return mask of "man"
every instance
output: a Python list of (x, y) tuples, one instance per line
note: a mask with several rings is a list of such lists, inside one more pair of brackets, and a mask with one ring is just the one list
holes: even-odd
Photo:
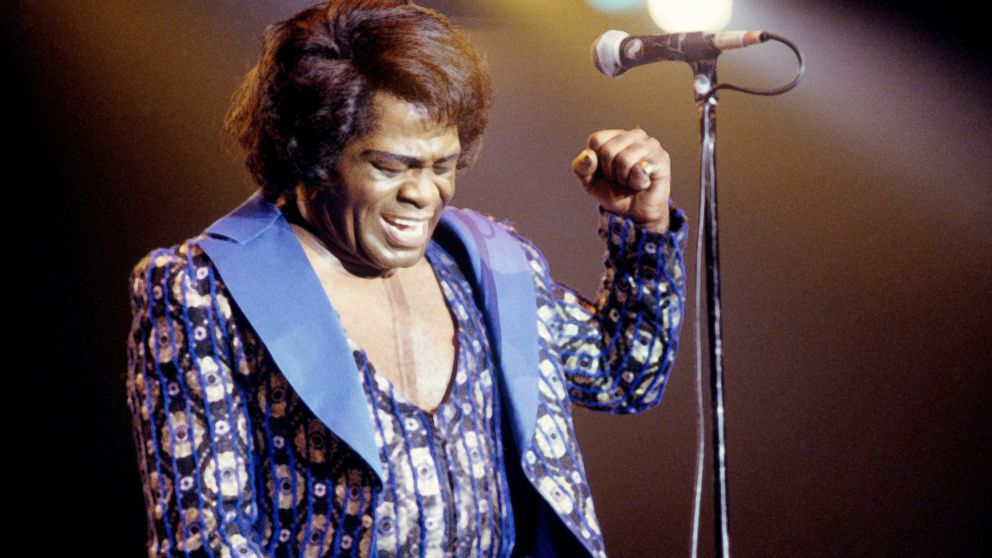
[(464, 36), (439, 15), (404, 1), (342, 0), (302, 12), (268, 29), (261, 59), (234, 98), (226, 126), (242, 148), (259, 191), (199, 236), (170, 248), (153, 250), (135, 266), (131, 278), (133, 320), (129, 346), (128, 395), (148, 511), (150, 556), (605, 556), (571, 418), (571, 402), (612, 413), (639, 412), (658, 403), (675, 354), (684, 298), (684, 214), (669, 206), (669, 156), (641, 130), (596, 132), (572, 164), (581, 184), (601, 204), (601, 234), (609, 244), (603, 290), (596, 306), (554, 281), (540, 252), (511, 228), (477, 213), (449, 207), (458, 170), (473, 164), (488, 117), (490, 87), (484, 64)]

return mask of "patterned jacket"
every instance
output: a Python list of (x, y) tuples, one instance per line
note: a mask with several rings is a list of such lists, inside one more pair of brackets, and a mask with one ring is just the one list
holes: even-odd
[[(148, 556), (373, 556), (377, 523), (373, 511), (383, 472), (361, 379), (340, 323), (291, 228), (278, 208), (257, 193), (198, 236), (169, 248), (153, 250), (134, 267), (130, 280), (133, 320), (128, 341), (127, 393), (148, 515)], [(682, 252), (688, 228), (683, 211), (672, 208), (670, 232), (650, 233), (617, 216), (602, 211), (600, 233), (607, 241), (606, 273), (596, 306), (553, 281), (541, 252), (507, 225), (467, 210), (447, 208), (434, 238), (460, 262), (486, 319), (498, 369), (515, 537), (512, 556), (606, 556), (573, 426), (571, 403), (611, 413), (637, 413), (658, 404), (677, 351), (685, 294)]]

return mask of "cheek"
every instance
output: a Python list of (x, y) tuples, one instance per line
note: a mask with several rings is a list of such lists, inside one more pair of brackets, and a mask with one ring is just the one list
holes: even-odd
[(351, 182), (344, 195), (344, 201), (350, 212), (354, 213), (357, 218), (365, 218), (365, 214), (378, 212), (389, 199), (393, 186), (387, 182), (375, 180), (364, 175), (361, 181)]
[(439, 177), (438, 184), (439, 191), (443, 205), (447, 205), (454, 196), (456, 191), (456, 181), (453, 173), (449, 178)]
[(351, 225), (355, 230), (355, 235), (369, 240), (382, 238), (383, 230), (380, 220), (383, 213), (388, 213), (389, 205), (388, 191), (374, 190), (365, 190), (359, 195), (351, 198), (349, 210), (352, 221)]

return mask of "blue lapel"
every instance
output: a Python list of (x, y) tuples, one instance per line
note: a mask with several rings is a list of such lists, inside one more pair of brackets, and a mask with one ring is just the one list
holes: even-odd
[[(504, 401), (508, 401), (515, 444), (522, 456), (531, 443), (537, 417), (539, 365), (539, 351), (537, 325), (536, 291), (529, 262), (518, 241), (490, 219), (477, 212), (449, 207), (444, 212), (435, 237), (450, 253), (458, 254), (460, 245), (471, 269), (462, 268), (472, 282), (477, 302), (484, 312), (504, 390)], [(452, 242), (451, 234), (458, 240)]]
[(382, 465), (374, 439), (374, 428), (357, 368), (342, 327), (306, 255), (281, 211), (256, 191), (247, 201), (206, 229), (209, 237), (198, 241), (217, 268), (233, 298), (260, 337), (279, 369), (316, 417), (355, 451), (382, 478)]
[[(383, 468), (374, 439), (374, 428), (358, 372), (342, 326), (293, 231), (279, 209), (257, 191), (237, 208), (211, 225), (198, 243), (212, 260), (235, 301), (262, 340), (281, 372), (317, 418), (355, 451), (382, 478)], [(447, 239), (446, 248), (460, 252), (472, 268), (464, 270), (477, 290), (476, 297), (484, 309), (510, 411), (516, 446), (522, 453), (530, 445), (536, 421), (538, 394), (538, 343), (536, 319), (536, 293), (526, 257), (517, 242), (490, 220), (474, 212), (449, 208), (443, 214), (437, 237)]]

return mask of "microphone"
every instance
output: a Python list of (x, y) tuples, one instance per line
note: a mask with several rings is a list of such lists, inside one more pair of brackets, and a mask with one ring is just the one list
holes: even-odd
[(617, 30), (609, 30), (600, 36), (592, 45), (592, 55), (594, 64), (599, 71), (609, 77), (617, 77), (633, 67), (658, 61), (671, 60), (690, 62), (707, 59), (714, 59), (721, 51), (757, 44), (769, 40), (765, 31), (726, 31), (714, 33), (695, 32), (671, 34), (639, 36), (631, 36), (625, 32)]

